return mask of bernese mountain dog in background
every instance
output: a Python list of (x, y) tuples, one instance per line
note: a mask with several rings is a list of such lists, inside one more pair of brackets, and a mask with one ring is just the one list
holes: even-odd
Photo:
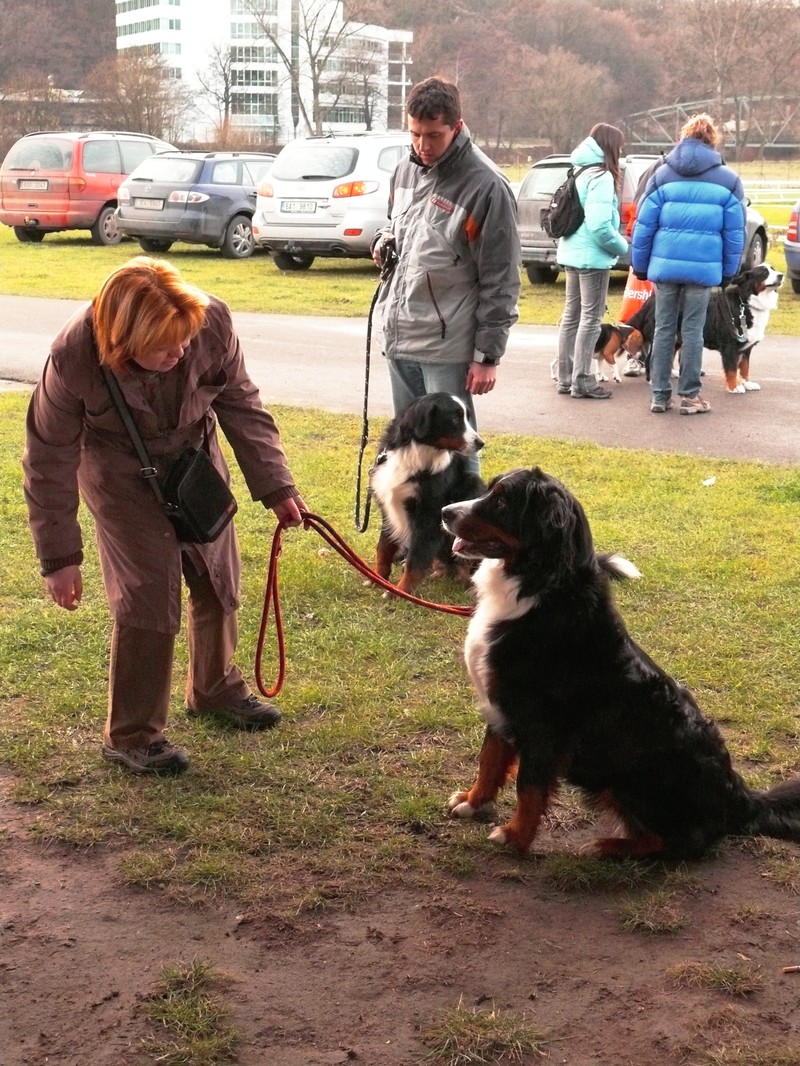
[(800, 777), (763, 792), (751, 791), (734, 768), (718, 727), (704, 716), (691, 694), (662, 669), (632, 640), (613, 602), (609, 579), (640, 576), (633, 565), (618, 555), (596, 554), (585, 512), (577, 499), (557, 480), (536, 468), (516, 470), (493, 479), (483, 497), (443, 508), (443, 522), (455, 539), (454, 551), (464, 559), (482, 560), (473, 578), (478, 600), (466, 637), (465, 659), (487, 726), (476, 780), (469, 790), (455, 793), (447, 804), (453, 817), (470, 818), (490, 807), (502, 785), (516, 773), (516, 807), (509, 823), (494, 828), (489, 839), (527, 852), (561, 779), (578, 787), (593, 806), (612, 813), (622, 833), (597, 840), (585, 851), (603, 857), (661, 856), (678, 859), (697, 859), (726, 834), (763, 835), (800, 841)]
[(408, 592), (415, 590), (431, 569), (467, 580), (470, 568), (454, 559), (452, 551), (453, 537), (442, 528), (441, 509), (449, 503), (481, 495), (486, 487), (479, 476), (469, 469), (468, 458), (480, 451), (484, 443), (468, 422), (465, 404), (456, 397), (442, 392), (426, 395), (414, 401), (389, 423), (380, 441), (378, 458), (370, 471), (369, 484), (371, 495), (381, 512), (382, 525), (377, 547), (375, 570), (382, 577), (389, 580), (393, 563), (404, 558), (404, 570), (396, 587)]
[[(761, 386), (750, 378), (750, 364), (753, 348), (764, 338), (771, 311), (777, 307), (779, 290), (785, 276), (767, 263), (736, 274), (727, 287), (713, 292), (709, 301), (704, 327), (703, 343), (705, 348), (720, 352), (727, 392), (736, 394), (760, 390)], [(650, 359), (655, 326), (655, 298), (651, 296), (627, 322), (628, 333), (624, 340), (624, 346), (629, 355), (644, 362), (647, 380), (650, 380)], [(676, 354), (681, 344), (678, 336)]]

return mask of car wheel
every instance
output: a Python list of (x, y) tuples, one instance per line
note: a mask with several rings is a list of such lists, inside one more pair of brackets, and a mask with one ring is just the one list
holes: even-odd
[(791, 278), (791, 285), (793, 293), (800, 294), (800, 279), (796, 278)]
[(173, 241), (164, 239), (146, 238), (139, 238), (139, 244), (142, 250), (148, 253), (161, 253), (166, 252), (171, 248)]
[(744, 269), (751, 269), (759, 265), (764, 261), (766, 254), (766, 241), (764, 235), (758, 230), (754, 235), (747, 250), (745, 258), (742, 265)]
[(106, 204), (101, 210), (95, 223), (90, 230), (92, 243), (101, 246), (111, 246), (119, 244), (122, 238), (122, 233), (117, 220), (114, 207)]
[(541, 267), (528, 264), (525, 267), (528, 279), (533, 284), (555, 284), (559, 273), (547, 267)]
[(254, 250), (254, 239), (252, 229), (251, 219), (245, 215), (237, 215), (229, 223), (220, 246), (222, 255), (227, 258), (243, 259), (252, 255)]
[(273, 260), (278, 268), (283, 271), (293, 271), (306, 270), (310, 268), (314, 261), (315, 256), (305, 253), (294, 254), (283, 252), (275, 252), (272, 256)]
[(39, 243), (44, 240), (45, 231), (32, 228), (14, 226), (13, 230), (18, 241), (25, 243)]

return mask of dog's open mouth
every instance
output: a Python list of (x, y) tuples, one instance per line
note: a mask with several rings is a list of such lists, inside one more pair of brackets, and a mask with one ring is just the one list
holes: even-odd
[(507, 554), (507, 546), (498, 540), (488, 540), (474, 541), (456, 537), (453, 544), (452, 551), (454, 555), (464, 559), (502, 558)]

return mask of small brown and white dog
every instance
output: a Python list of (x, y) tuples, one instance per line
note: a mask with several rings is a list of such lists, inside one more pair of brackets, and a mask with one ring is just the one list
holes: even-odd
[[(623, 324), (609, 323), (602, 323), (599, 336), (595, 346), (593, 356), (596, 366), (595, 372), (597, 380), (603, 382), (608, 380), (606, 372), (610, 367), (613, 380), (617, 383), (621, 383), (622, 378), (620, 367), (625, 365), (629, 354), (625, 347), (625, 342), (631, 331), (629, 327)], [(550, 370), (552, 379), (558, 381), (558, 355), (551, 361)]]

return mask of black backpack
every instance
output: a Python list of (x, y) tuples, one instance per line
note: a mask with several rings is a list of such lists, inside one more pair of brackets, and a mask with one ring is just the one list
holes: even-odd
[(549, 207), (541, 211), (541, 221), (544, 232), (553, 239), (569, 236), (576, 232), (584, 220), (584, 210), (579, 198), (576, 186), (576, 177), (594, 163), (580, 167), (577, 171), (570, 165), (565, 181), (554, 192)]

